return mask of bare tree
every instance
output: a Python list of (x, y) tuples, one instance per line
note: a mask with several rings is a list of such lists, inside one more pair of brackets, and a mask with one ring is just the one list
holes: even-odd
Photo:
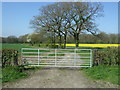
[(91, 33), (95, 35), (97, 32), (97, 28), (95, 22), (94, 22), (96, 17), (101, 16), (102, 16), (102, 12), (101, 14), (102, 9), (102, 5), (99, 3), (94, 3), (82, 2), (78, 2), (80, 3), (74, 2), (76, 3), (67, 3), (71, 5), (66, 5), (69, 6), (70, 9), (67, 10), (69, 10), (68, 13), (69, 11), (69, 16), (66, 16), (67, 19), (70, 20), (69, 29), (68, 28), (69, 33), (73, 36), (75, 41), (76, 47), (78, 47), (79, 43), (79, 36), (82, 31), (86, 31)]
[(95, 23), (95, 18), (98, 17), (102, 16), (102, 8), (103, 8), (101, 4), (99, 3), (81, 2), (60, 2), (58, 3), (57, 3), (43, 7), (44, 8), (40, 9), (40, 15), (34, 17), (34, 20), (31, 21), (31, 23), (33, 26), (33, 27), (37, 29), (44, 28), (44, 30), (52, 32), (54, 32), (54, 35), (58, 35), (59, 39), (60, 47), (62, 42), (62, 37), (64, 37), (64, 48), (66, 45), (67, 34), (70, 33), (74, 38), (74, 40), (77, 48), (79, 45), (79, 36), (81, 32), (86, 31), (91, 33), (95, 35), (97, 31), (97, 27)]

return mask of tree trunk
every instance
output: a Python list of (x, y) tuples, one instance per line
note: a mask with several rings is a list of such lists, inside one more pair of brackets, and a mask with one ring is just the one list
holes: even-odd
[(64, 35), (64, 48), (66, 48), (66, 39), (67, 39), (66, 35)]
[(62, 43), (62, 37), (59, 32), (59, 44), (61, 49)]
[(33, 42), (31, 42), (30, 43), (33, 47)]
[(54, 46), (55, 47), (56, 40), (55, 39), (55, 33), (54, 31), (54, 36), (53, 40)]
[(74, 42), (76, 46), (76, 35), (74, 33)]
[(79, 46), (79, 33), (75, 33), (74, 35), (75, 45), (76, 43), (76, 48), (80, 47)]
[(77, 37), (76, 44), (76, 48), (80, 47), (79, 46), (79, 39)]
[(77, 38), (76, 44), (76, 48), (80, 47), (79, 46), (79, 33), (77, 33), (76, 40)]

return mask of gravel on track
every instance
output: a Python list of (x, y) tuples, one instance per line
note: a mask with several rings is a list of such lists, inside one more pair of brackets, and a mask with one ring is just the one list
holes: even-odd
[[(30, 74), (30, 76), (28, 78), (19, 80), (15, 82), (4, 83), (3, 86), (3, 88), (101, 88), (102, 86), (94, 81), (92, 80), (91, 80), (84, 75), (79, 69), (75, 68), (66, 68), (62, 69), (58, 68), (48, 68), (44, 69), (35, 71), (31, 71)], [(111, 84), (110, 87), (112, 87)], [(109, 87), (108, 85), (107, 87)]]

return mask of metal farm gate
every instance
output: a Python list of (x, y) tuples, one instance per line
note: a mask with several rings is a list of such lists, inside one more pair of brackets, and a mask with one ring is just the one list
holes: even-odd
[(51, 67), (91, 67), (92, 65), (92, 50), (90, 49), (40, 49), (26, 48), (22, 48), (21, 51), (21, 56), (23, 65), (32, 66), (36, 66)]

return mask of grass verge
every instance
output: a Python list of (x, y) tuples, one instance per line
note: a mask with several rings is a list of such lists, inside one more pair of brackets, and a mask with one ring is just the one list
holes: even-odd
[(2, 68), (0, 66), (0, 85), (2, 82)]
[[(29, 77), (29, 73), (27, 72), (32, 71), (34, 71), (42, 69), (42, 67), (21, 67), (13, 66), (9, 66), (7, 67), (2, 69), (2, 81), (3, 83), (8, 82), (16, 81), (17, 80)], [(22, 71), (23, 70), (25, 71)]]
[(114, 84), (120, 85), (120, 82), (118, 81), (119, 77), (118, 79), (119, 74), (118, 71), (118, 66), (110, 66), (101, 65), (97, 66), (89, 68), (84, 68), (83, 70), (87, 76), (93, 79), (94, 80), (102, 80), (110, 82)]
[(21, 68), (19, 67), (13, 66), (9, 66), (2, 69), (2, 82), (7, 82), (14, 81), (18, 79), (24, 78), (28, 76), (28, 74), (24, 72), (21, 72)]

